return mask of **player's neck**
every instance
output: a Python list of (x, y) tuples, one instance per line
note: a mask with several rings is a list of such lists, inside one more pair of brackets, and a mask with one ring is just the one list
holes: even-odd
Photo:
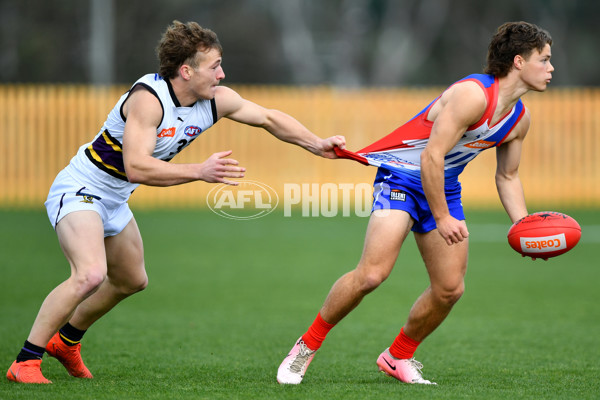
[(172, 86), (173, 92), (179, 102), (180, 106), (186, 107), (194, 104), (199, 99), (195, 95), (188, 90), (188, 86), (183, 83), (180, 78), (169, 79)]
[(530, 89), (523, 84), (516, 74), (510, 73), (505, 77), (499, 78), (498, 81), (499, 88), (498, 95), (498, 102), (497, 109), (507, 110), (511, 109), (522, 96), (527, 93)]

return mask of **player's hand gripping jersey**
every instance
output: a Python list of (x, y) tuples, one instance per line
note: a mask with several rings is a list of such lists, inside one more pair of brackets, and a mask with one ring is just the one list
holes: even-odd
[[(436, 99), (409, 121), (378, 141), (356, 152), (334, 148), (339, 157), (352, 159), (367, 165), (377, 166), (390, 171), (395, 175), (402, 175), (408, 179), (420, 182), (420, 156), (429, 139), (433, 123), (427, 120), (428, 112), (441, 96)], [(447, 185), (457, 182), (457, 177), (463, 170), (468, 162), (472, 160), (483, 150), (500, 145), (526, 112), (520, 99), (509, 113), (491, 127), (490, 123), (496, 109), (498, 94), (498, 81), (494, 76), (481, 74), (472, 74), (454, 83), (469, 81), (478, 83), (486, 95), (487, 107), (481, 119), (475, 124), (469, 127), (456, 145), (445, 157), (445, 175)]]

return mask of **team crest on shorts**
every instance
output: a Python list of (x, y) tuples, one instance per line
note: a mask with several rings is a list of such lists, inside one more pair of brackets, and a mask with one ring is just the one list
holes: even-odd
[(404, 191), (397, 189), (391, 189), (390, 194), (390, 200), (399, 201), (405, 201), (406, 199), (406, 194)]
[(76, 196), (82, 196), (83, 198), (84, 199), (80, 201), (84, 203), (93, 204), (94, 199), (100, 200), (102, 199), (98, 196), (91, 194), (82, 192), (85, 188), (85, 187), (81, 189), (76, 193)]

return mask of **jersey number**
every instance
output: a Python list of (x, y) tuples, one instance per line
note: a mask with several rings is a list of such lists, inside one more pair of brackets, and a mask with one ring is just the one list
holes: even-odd
[(163, 160), (168, 162), (168, 161), (172, 160), (173, 157), (184, 149), (193, 139), (189, 141), (185, 139), (182, 139), (178, 141), (179, 146), (177, 148), (176, 152), (170, 152), (169, 156), (165, 159)]

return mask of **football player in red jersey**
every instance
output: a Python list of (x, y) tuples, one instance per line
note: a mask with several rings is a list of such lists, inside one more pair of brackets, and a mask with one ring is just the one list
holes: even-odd
[(313, 323), (296, 342), (278, 369), (277, 380), (283, 384), (299, 384), (314, 356), (330, 330), (358, 305), (365, 296), (377, 288), (391, 273), (404, 240), (412, 230), (430, 279), (430, 285), (414, 303), (399, 334), (377, 359), (379, 369), (403, 382), (432, 384), (420, 374), (422, 365), (413, 358), (420, 343), (440, 325), (463, 294), (468, 252), (469, 233), (464, 218), (458, 176), (466, 165), (483, 149), (493, 147), (497, 149), (496, 185), (502, 204), (513, 222), (528, 214), (518, 173), (522, 144), (530, 125), (530, 114), (519, 99), (527, 92), (545, 90), (552, 77), (553, 67), (550, 62), (552, 40), (549, 34), (535, 25), (524, 22), (512, 22), (501, 25), (492, 37), (488, 50), (487, 65), (483, 74), (470, 75), (449, 87), (421, 113), (387, 137), (365, 149), (365, 154), (339, 153), (345, 156), (379, 166), (375, 182), (373, 211), (368, 224), (363, 252), (357, 267), (339, 278), (332, 287)]

